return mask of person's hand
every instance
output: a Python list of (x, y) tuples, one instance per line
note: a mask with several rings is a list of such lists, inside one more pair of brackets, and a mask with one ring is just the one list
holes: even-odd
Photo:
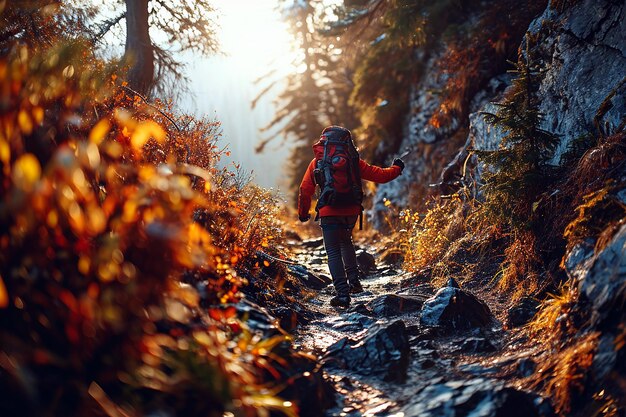
[(405, 167), (405, 165), (403, 161), (401, 159), (397, 158), (393, 161), (392, 165), (395, 165), (400, 167), (401, 171), (402, 172)]
[(299, 218), (300, 222), (304, 223), (308, 221), (311, 217), (310, 215), (305, 215), (307, 216), (302, 217), (304, 216), (299, 216)]

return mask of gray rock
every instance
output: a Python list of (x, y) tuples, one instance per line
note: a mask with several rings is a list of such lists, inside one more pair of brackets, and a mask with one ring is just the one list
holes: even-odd
[[(624, 2), (608, 0), (586, 0), (577, 3), (560, 15), (549, 9), (531, 24), (531, 33), (540, 35), (540, 40), (534, 48), (535, 55), (539, 55), (546, 70), (540, 85), (539, 94), (541, 98), (540, 109), (545, 115), (542, 128), (562, 136), (562, 142), (554, 157), (556, 164), (571, 141), (588, 132), (594, 132), (593, 120), (602, 102), (623, 78), (626, 65), (626, 43), (623, 39), (626, 35), (626, 7)], [(606, 113), (604, 120), (615, 127), (619, 125), (623, 116), (626, 112), (626, 84), (622, 86), (613, 100), (613, 108)]]
[(626, 225), (623, 225), (607, 246), (603, 249), (591, 259), (589, 269), (583, 274), (579, 284), (580, 293), (584, 295), (589, 301), (595, 313), (593, 318), (602, 320), (608, 316), (613, 308), (619, 309), (626, 295)]
[(617, 360), (617, 355), (615, 343), (615, 334), (607, 333), (602, 336), (599, 341), (597, 351), (593, 358), (592, 369), (595, 381), (601, 381), (609, 375), (614, 370)]
[(481, 353), (492, 352), (496, 351), (496, 347), (488, 340), (484, 338), (475, 337), (471, 337), (464, 340), (461, 345), (460, 351), (466, 353)]
[(374, 299), (367, 303), (367, 306), (371, 313), (375, 317), (386, 317), (395, 316), (408, 313), (416, 312), (420, 310), (425, 300), (425, 297), (403, 296), (392, 294), (385, 294)]
[(343, 314), (339, 316), (335, 316), (330, 318), (326, 320), (326, 324), (334, 330), (355, 332), (360, 331), (374, 324), (374, 320), (358, 312), (353, 312), (351, 313)]
[(541, 398), (529, 393), (505, 386), (499, 382), (482, 378), (477, 378), (472, 380), (460, 381), (452, 381), (441, 384), (434, 384), (428, 386), (411, 400), (403, 409), (405, 416), (436, 417), (454, 417), (463, 416), (486, 417), (529, 417), (548, 416), (552, 415), (551, 409)]
[(299, 279), (306, 287), (317, 290), (323, 289), (332, 283), (332, 280), (328, 277), (324, 275), (319, 275), (311, 273), (305, 266), (301, 265), (288, 265), (287, 269), (289, 273)]
[(585, 240), (576, 244), (566, 255), (564, 263), (564, 267), (565, 271), (569, 277), (579, 280), (585, 275), (588, 270), (594, 254), (595, 239), (585, 239)]
[(460, 330), (465, 329), (482, 327), (493, 323), (493, 317), (487, 305), (472, 294), (462, 289), (453, 287), (443, 287), (435, 295), (427, 300), (424, 304), (421, 311), (420, 322), (423, 326), (436, 327), (441, 327), (449, 330), (454, 329)]
[(362, 339), (356, 340), (344, 338), (329, 347), (323, 361), (325, 365), (331, 367), (335, 366), (364, 375), (381, 375), (385, 381), (395, 381), (400, 382), (405, 380), (409, 361), (410, 349), (405, 326), (400, 319), (390, 324), (371, 327)]
[[(575, 138), (595, 130), (593, 120), (602, 102), (617, 86), (623, 78), (626, 65), (626, 4), (621, 0), (582, 0), (574, 3), (562, 13), (547, 7), (544, 13), (530, 24), (529, 32), (539, 37), (532, 50), (537, 62), (545, 69), (539, 88), (540, 109), (545, 115), (541, 128), (561, 136), (561, 143), (554, 155), (553, 163), (559, 163), (561, 156)], [(436, 49), (428, 56), (421, 57), (426, 75), (412, 89), (404, 136), (399, 148), (412, 151), (405, 159), (406, 169), (398, 179), (379, 186), (369, 216), (375, 227), (384, 231), (387, 227), (383, 216), (390, 214), (384, 204), (384, 198), (391, 200), (395, 207), (406, 207), (414, 196), (406, 190), (414, 190), (421, 197), (429, 181), (439, 177), (441, 164), (434, 165), (430, 152), (423, 152), (425, 145), (448, 140), (456, 126), (464, 125), (467, 121), (454, 120), (450, 130), (435, 129), (427, 123), (440, 103), (441, 96), (433, 92), (441, 91), (446, 77), (440, 77), (436, 66), (444, 51)], [(477, 150), (493, 150), (499, 147), (503, 134), (499, 129), (485, 123), (481, 112), (492, 112), (496, 110), (491, 102), (498, 102), (505, 87), (511, 84), (509, 75), (499, 75), (491, 80), (486, 88), (471, 99), (468, 143)], [(611, 101), (612, 106), (603, 117), (602, 123), (607, 122), (616, 128), (626, 112), (626, 83), (620, 87)], [(470, 163), (473, 178), (479, 181), (484, 167), (472, 156)]]

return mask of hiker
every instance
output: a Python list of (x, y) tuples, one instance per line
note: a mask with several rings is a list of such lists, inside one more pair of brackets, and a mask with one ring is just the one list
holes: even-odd
[(329, 126), (324, 129), (320, 138), (313, 146), (315, 158), (311, 161), (300, 185), (298, 207), (299, 220), (304, 223), (310, 219), (309, 209), (316, 185), (320, 185), (320, 195), (315, 209), (317, 213), (316, 220), (320, 219), (324, 243), (328, 258), (328, 264), (337, 295), (330, 300), (331, 305), (337, 307), (348, 307), (351, 300), (349, 295), (364, 291), (359, 279), (359, 271), (352, 239), (352, 231), (358, 219), (362, 219), (362, 202), (363, 194), (361, 186), (361, 178), (379, 183), (386, 183), (398, 177), (404, 168), (404, 162), (396, 157), (391, 167), (385, 168), (370, 165), (360, 158), (352, 140), (351, 132), (346, 128), (338, 126)]

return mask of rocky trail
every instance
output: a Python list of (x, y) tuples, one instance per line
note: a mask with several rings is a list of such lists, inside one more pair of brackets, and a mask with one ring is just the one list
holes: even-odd
[[(521, 332), (505, 330), (502, 321), (525, 321), (523, 307), (507, 312), (486, 293), (476, 296), (469, 290), (461, 289), (453, 278), (442, 288), (433, 288), (426, 279), (377, 262), (374, 256), (361, 248), (357, 251), (360, 267), (364, 273), (362, 280), (364, 292), (352, 295), (352, 305), (346, 309), (330, 307), (329, 301), (334, 291), (325, 262), (325, 254), (322, 239), (290, 241), (297, 265), (288, 266), (291, 273), (312, 289), (310, 298), (303, 302), (308, 316), (314, 318), (294, 330), (296, 346), (317, 356), (327, 380), (331, 381), (337, 394), (336, 406), (326, 411), (327, 416), (526, 416), (552, 415), (548, 402), (536, 395), (516, 388), (513, 384), (535, 371), (535, 365), (529, 357), (535, 347), (528, 347)], [(301, 410), (303, 416), (308, 410)]]

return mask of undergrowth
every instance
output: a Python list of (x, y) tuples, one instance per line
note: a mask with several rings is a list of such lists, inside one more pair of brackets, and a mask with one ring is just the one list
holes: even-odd
[(129, 90), (105, 64), (92, 60), (88, 45), (78, 41), (31, 48), (15, 41), (2, 51), (0, 58), (0, 289), (0, 386), (7, 388), (0, 395), (3, 413), (25, 415), (140, 415), (174, 409), (186, 415), (268, 415), (271, 409), (295, 416), (297, 406), (279, 398), (283, 375), (274, 370), (289, 360), (273, 353), (278, 348), (288, 357), (290, 342), (282, 333), (266, 337), (252, 329), (231, 305), (242, 297), (240, 290), (247, 282), (237, 270), (256, 259), (257, 251), (275, 245), (282, 237), (276, 219), (277, 197), (246, 182), (245, 177), (216, 167), (225, 150), (218, 148), (219, 123), (176, 114), (169, 102), (151, 102)]

